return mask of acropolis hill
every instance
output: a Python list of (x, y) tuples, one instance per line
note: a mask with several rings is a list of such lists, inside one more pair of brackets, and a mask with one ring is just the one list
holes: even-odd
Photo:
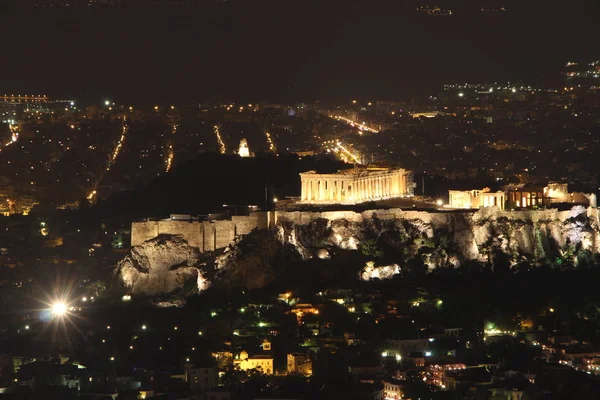
[(375, 209), (362, 212), (346, 211), (286, 211), (256, 212), (248, 216), (235, 216), (225, 221), (176, 220), (172, 219), (138, 222), (132, 223), (132, 246), (139, 246), (144, 242), (164, 234), (181, 236), (192, 246), (204, 252), (224, 249), (238, 237), (242, 237), (254, 231), (270, 231), (284, 242), (294, 242), (289, 231), (290, 227), (305, 227), (323, 220), (331, 232), (331, 245), (349, 249), (357, 249), (361, 241), (361, 235), (343, 228), (368, 226), (376, 221), (383, 221), (387, 224), (408, 224), (416, 228), (412, 234), (426, 239), (434, 236), (436, 229), (448, 231), (461, 259), (484, 259), (487, 255), (480, 250), (486, 246), (497, 246), (499, 250), (507, 250), (515, 253), (536, 255), (536, 259), (548, 253), (569, 247), (576, 247), (596, 253), (600, 252), (599, 214), (597, 208), (577, 206), (562, 212), (557, 209), (537, 210), (503, 211), (493, 207), (476, 210), (444, 211), (419, 211), (396, 209)]
[[(155, 271), (164, 271), (157, 275), (165, 282), (172, 282), (167, 287), (157, 286), (159, 291), (176, 287), (184, 271), (180, 267), (198, 266), (211, 260), (221, 271), (239, 271), (250, 260), (260, 279), (254, 286), (263, 285), (275, 253), (284, 252), (283, 258), (293, 255), (294, 259), (333, 258), (338, 251), (357, 251), (366, 256), (373, 255), (373, 261), (397, 264), (400, 270), (405, 264), (420, 265), (430, 269), (458, 266), (469, 261), (492, 263), (501, 253), (512, 266), (524, 262), (536, 265), (558, 262), (576, 266), (594, 259), (600, 252), (600, 225), (598, 209), (592, 206), (562, 204), (560, 209), (549, 204), (543, 209), (522, 208), (517, 210), (507, 210), (494, 206), (471, 209), (448, 209), (431, 205), (430, 209), (424, 210), (384, 207), (391, 197), (398, 196), (406, 205), (417, 201), (408, 193), (402, 194), (397, 189), (412, 189), (411, 175), (402, 170), (378, 172), (371, 177), (360, 173), (346, 175), (347, 180), (338, 180), (339, 176), (318, 176), (313, 173), (302, 174), (303, 189), (301, 198), (284, 209), (252, 212), (248, 215), (216, 220), (200, 220), (184, 215), (174, 215), (167, 219), (149, 220), (132, 223), (132, 252), (120, 264), (121, 275), (127, 286), (143, 292), (148, 285), (135, 283), (155, 281), (150, 275)], [(375, 205), (372, 209), (347, 206), (353, 200), (352, 196), (369, 199)], [(202, 288), (208, 284), (200, 273), (198, 286)], [(549, 197), (534, 197), (536, 201), (545, 202)], [(304, 209), (310, 199), (315, 200), (309, 209)], [(337, 206), (331, 203), (339, 200), (347, 204)], [(170, 281), (165, 278), (165, 274), (174, 276)], [(184, 257), (174, 257), (174, 254), (188, 254)], [(248, 251), (258, 253), (248, 258)]]

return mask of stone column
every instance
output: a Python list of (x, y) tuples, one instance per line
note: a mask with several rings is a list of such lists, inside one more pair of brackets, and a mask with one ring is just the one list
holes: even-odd
[(332, 181), (332, 199), (334, 202), (338, 202), (338, 192), (339, 182), (337, 179)]
[(301, 201), (303, 201), (307, 200), (307, 185), (306, 180), (302, 179), (301, 184)]
[(368, 197), (368, 191), (367, 182), (365, 178), (362, 178), (360, 182), (361, 182), (361, 187), (360, 200), (362, 201)]
[(391, 195), (390, 184), (390, 180), (389, 176), (386, 176), (385, 182), (386, 186), (386, 190), (385, 193), (386, 197), (390, 197)]
[(383, 197), (386, 198), (389, 196), (388, 193), (388, 178), (389, 177), (385, 176), (383, 178)]
[(371, 178), (370, 180), (371, 184), (371, 199), (374, 199), (376, 196), (376, 183), (375, 178)]
[(365, 182), (363, 178), (361, 178), (359, 182), (360, 187), (360, 191), (358, 194), (358, 200), (362, 201), (365, 198), (366, 194), (366, 189)]
[(342, 201), (342, 188), (343, 182), (342, 180), (338, 180), (337, 182), (336, 180), (336, 198), (337, 202), (341, 203)]
[(319, 181), (319, 200), (321, 201), (325, 200), (325, 183), (322, 179), (320, 180)]
[(332, 201), (336, 200), (335, 199), (335, 182), (332, 178), (331, 180), (327, 181), (327, 191), (329, 192), (329, 196), (327, 196), (327, 200)]

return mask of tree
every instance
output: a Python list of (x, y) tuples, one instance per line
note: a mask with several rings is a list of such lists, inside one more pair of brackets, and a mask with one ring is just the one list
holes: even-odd
[(360, 250), (363, 255), (370, 257), (378, 257), (378, 258), (383, 256), (383, 251), (381, 251), (377, 245), (377, 244), (376, 240), (370, 239), (369, 240), (365, 240), (361, 245)]

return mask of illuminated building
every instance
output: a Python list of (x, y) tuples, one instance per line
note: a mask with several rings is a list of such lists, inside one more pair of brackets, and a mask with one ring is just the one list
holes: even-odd
[(247, 351), (242, 351), (239, 356), (233, 360), (234, 367), (238, 367), (242, 370), (249, 370), (253, 369), (260, 368), (264, 374), (270, 375), (274, 373), (273, 366), (273, 357), (270, 355), (256, 355), (249, 357)]
[(502, 210), (504, 209), (505, 199), (505, 193), (500, 191), (496, 192), (491, 192), (489, 188), (485, 188), (480, 190), (468, 190), (464, 191), (452, 190), (449, 191), (449, 207), (460, 209), (477, 209), (483, 207), (490, 207), (494, 206), (498, 207)]
[(0, 101), (2, 102), (15, 104), (22, 103), (45, 103), (49, 101), (48, 97), (45, 95), (15, 95), (13, 94), (9, 95), (5, 94), (4, 96), (0, 96)]
[(315, 171), (310, 171), (300, 174), (302, 183), (301, 198), (302, 203), (321, 204), (357, 204), (370, 201), (412, 196), (414, 192), (414, 186), (412, 176), (412, 172), (404, 169), (372, 168), (356, 168), (340, 171), (335, 174), (319, 174)]
[(251, 156), (248, 144), (246, 139), (244, 138), (242, 138), (240, 142), (238, 153), (240, 157), (249, 157)]
[(312, 361), (308, 359), (306, 355), (299, 353), (288, 353), (287, 356), (287, 373), (290, 374), (296, 373), (297, 374), (308, 375), (312, 375)]
[(568, 193), (568, 184), (554, 183), (549, 183), (546, 187), (536, 186), (512, 185), (504, 187), (505, 191), (490, 192), (490, 188), (486, 188), (479, 190), (468, 190), (464, 191), (452, 190), (449, 191), (449, 207), (460, 209), (473, 209), (496, 206), (503, 210), (507, 201), (512, 207), (534, 207), (547, 206), (557, 203), (566, 203), (579, 204), (587, 206), (596, 207), (596, 198), (595, 194), (586, 194), (578, 192)]
[(398, 400), (403, 398), (403, 391), (402, 382), (395, 379), (387, 379), (383, 381), (384, 391), (384, 395), (385, 399)]

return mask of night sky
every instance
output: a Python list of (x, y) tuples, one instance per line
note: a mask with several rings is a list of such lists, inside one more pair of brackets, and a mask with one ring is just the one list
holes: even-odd
[[(282, 101), (359, 98), (402, 99), (409, 95), (436, 93), (444, 83), (522, 80), (528, 83), (559, 83), (562, 64), (571, 58), (600, 59), (597, 26), (600, 6), (596, 0), (584, 0), (544, 2), (536, 0), (508, 1), (509, 13), (501, 17), (467, 13), (450, 17), (425, 18), (407, 14), (404, 1), (342, 0), (274, 1), (233, 0), (228, 4), (197, 7), (183, 6), (148, 6), (144, 7), (32, 10), (25, 7), (7, 8), (0, 17), (4, 37), (0, 61), (0, 92), (13, 93), (40, 92), (52, 95), (89, 98), (109, 96), (118, 101), (145, 102), (189, 102), (218, 95), (237, 100), (273, 100)], [(458, 10), (471, 2), (446, 0)]]

